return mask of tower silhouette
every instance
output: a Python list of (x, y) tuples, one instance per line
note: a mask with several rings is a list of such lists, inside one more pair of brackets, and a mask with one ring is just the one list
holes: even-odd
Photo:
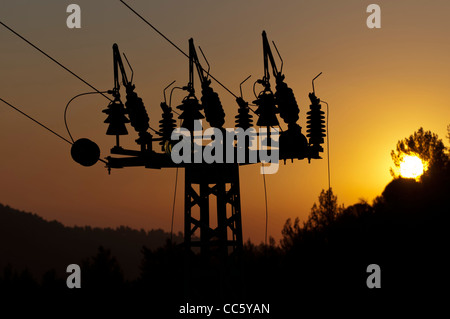
[[(116, 135), (116, 144), (110, 152), (121, 157), (106, 156), (108, 170), (129, 167), (141, 166), (153, 169), (159, 169), (180, 167), (185, 169), (184, 206), (184, 245), (187, 258), (186, 270), (188, 278), (193, 271), (190, 260), (199, 251), (202, 260), (207, 261), (216, 258), (219, 262), (219, 272), (225, 275), (227, 266), (237, 260), (238, 269), (243, 246), (243, 239), (239, 175), (239, 166), (250, 164), (251, 153), (255, 153), (256, 163), (264, 162), (247, 134), (243, 145), (229, 140), (227, 131), (223, 127), (225, 120), (225, 113), (218, 95), (211, 87), (211, 75), (208, 61), (208, 70), (203, 69), (199, 61), (193, 39), (189, 39), (189, 80), (187, 85), (181, 88), (188, 93), (179, 106), (181, 126), (189, 132), (190, 154), (185, 154), (190, 160), (183, 163), (175, 163), (171, 156), (172, 148), (181, 141), (171, 140), (171, 132), (176, 126), (172, 107), (165, 102), (160, 103), (163, 113), (159, 131), (154, 131), (158, 137), (154, 138), (149, 132), (149, 118), (141, 98), (134, 92), (136, 86), (127, 77), (117, 44), (113, 44), (114, 78), (114, 88), (111, 92), (115, 98), (106, 111), (109, 116), (106, 122), (110, 124), (107, 134)], [(323, 150), (320, 145), (323, 141), (323, 120), (319, 101), (314, 92), (310, 94), (312, 104), (308, 119), (308, 140), (301, 132), (301, 128), (297, 123), (300, 111), (293, 93), (284, 81), (285, 77), (282, 73), (283, 63), (278, 71), (265, 31), (262, 32), (263, 48), (264, 76), (254, 83), (262, 85), (262, 89), (254, 102), (258, 109), (254, 113), (258, 116), (257, 125), (267, 129), (267, 133), (259, 132), (260, 137), (265, 136), (265, 146), (271, 149), (275, 146), (271, 141), (270, 131), (272, 127), (279, 126), (277, 113), (288, 126), (287, 130), (281, 132), (279, 147), (280, 159), (317, 159)], [(224, 150), (231, 149), (224, 146), (227, 142), (231, 144), (233, 163), (226, 163), (230, 157), (225, 150), (220, 161), (214, 163), (206, 162), (201, 155), (201, 161), (194, 160), (210, 146), (204, 146), (198, 143), (195, 122), (203, 118), (226, 138), (221, 143)], [(237, 98), (238, 112), (235, 125), (243, 130), (251, 129), (253, 122), (252, 110), (242, 96), (238, 97), (226, 89)], [(140, 146), (140, 150), (129, 150), (120, 146), (118, 136), (127, 133), (125, 125), (128, 121), (140, 137), (135, 142)], [(77, 148), (72, 150), (73, 159), (95, 157), (89, 153), (98, 151), (89, 143), (77, 143)], [(195, 92), (194, 79), (196, 69), (201, 87), (201, 100), (197, 99)], [(119, 69), (126, 92), (126, 102), (122, 103), (120, 99)], [(245, 161), (238, 162), (236, 156), (238, 148), (245, 148)], [(155, 152), (152, 147), (152, 142), (159, 142), (163, 152)], [(270, 73), (271, 70), (276, 83), (274, 94), (271, 88)], [(88, 166), (92, 161), (84, 161), (82, 165)], [(221, 276), (222, 284), (226, 281), (226, 276)]]

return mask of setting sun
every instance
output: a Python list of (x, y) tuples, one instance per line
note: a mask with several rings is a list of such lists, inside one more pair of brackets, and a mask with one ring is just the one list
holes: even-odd
[(412, 156), (408, 155), (403, 158), (403, 160), (400, 164), (400, 175), (405, 178), (417, 178), (421, 176), (424, 172), (426, 170), (426, 166), (422, 160), (417, 156)]

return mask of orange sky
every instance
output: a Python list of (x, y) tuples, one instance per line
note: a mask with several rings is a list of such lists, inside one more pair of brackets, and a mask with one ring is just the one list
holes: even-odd
[[(398, 140), (409, 135), (421, 126), (444, 138), (450, 119), (450, 89), (449, 37), (450, 23), (447, 17), (450, 5), (449, 1), (378, 1), (382, 14), (382, 29), (371, 30), (366, 27), (366, 6), (375, 1), (255, 1), (175, 1), (130, 1), (130, 4), (178, 45), (187, 51), (188, 38), (192, 37), (202, 48), (212, 66), (211, 73), (237, 94), (242, 80), (251, 74), (253, 81), (262, 76), (261, 30), (266, 30), (270, 41), (275, 40), (285, 62), (286, 83), (293, 89), (300, 107), (300, 125), (304, 127), (312, 78), (322, 70), (323, 74), (316, 82), (316, 95), (330, 103), (331, 182), (341, 204), (350, 205), (362, 198), (372, 201), (390, 180), (390, 152)], [(85, 169), (71, 160), (69, 146), (2, 103), (0, 109), (0, 202), (22, 210), (31, 211), (47, 219), (55, 219), (67, 225), (117, 226), (122, 225), (145, 229), (158, 228), (169, 230), (175, 174), (175, 169), (158, 171), (135, 168), (116, 170), (109, 176), (101, 164)], [(161, 116), (159, 106), (162, 99), (162, 88), (175, 79), (180, 86), (187, 83), (188, 60), (116, 0), (76, 1), (81, 7), (82, 29), (66, 28), (66, 6), (74, 1), (12, 1), (0, 2), (0, 19), (101, 90), (112, 88), (112, 45), (115, 41), (127, 55), (135, 71), (136, 92), (143, 98), (150, 115), (150, 125), (156, 129)], [(92, 90), (0, 26), (0, 96), (66, 137), (62, 113), (66, 104), (74, 95)], [(325, 160), (302, 161), (281, 165), (278, 173), (267, 177), (269, 212), (269, 235), (280, 238), (283, 224), (288, 217), (305, 219), (322, 189), (327, 187), (327, 168)], [(88, 137), (99, 144), (103, 156), (107, 156), (115, 138), (106, 135), (105, 114), (101, 112), (108, 104), (102, 96), (85, 96), (75, 101), (69, 111), (69, 123), (75, 138)], [(264, 196), (262, 178), (257, 165), (241, 168), (241, 197), (243, 216), (244, 238), (258, 242), (264, 239)], [(232, 96), (214, 83), (227, 115), (226, 127), (233, 127), (237, 106)], [(183, 173), (179, 179), (175, 221), (176, 232), (183, 229)], [(130, 126), (127, 146), (134, 147), (135, 133)], [(252, 100), (251, 83), (244, 86), (244, 98)], [(175, 107), (185, 93), (176, 92), (173, 98)]]

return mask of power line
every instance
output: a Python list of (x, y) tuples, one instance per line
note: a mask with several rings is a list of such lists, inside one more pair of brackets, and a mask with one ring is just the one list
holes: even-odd
[[(173, 231), (174, 219), (176, 200), (177, 189), (178, 179), (179, 169), (177, 166), (176, 171), (176, 175), (174, 189), (173, 203), (172, 207), (171, 226), (171, 245), (173, 242)], [(172, 93), (174, 89), (174, 87), (171, 91), (170, 98), (169, 107), (171, 103), (171, 101)], [(181, 118), (179, 121), (179, 125), (181, 126)]]
[(103, 93), (99, 91), (99, 90), (82, 78), (66, 67), (48, 54), (32, 43), (24, 37), (18, 33), (1, 21), (0, 22), (1, 26), (2, 25), (14, 34), (20, 38), (35, 49), (41, 53), (61, 67), (74, 76), (94, 90), (98, 93), (105, 97), (107, 99), (111, 101), (113, 101)]
[(328, 174), (328, 187), (329, 191), (331, 188), (331, 184), (330, 179), (331, 179), (330, 174), (330, 164), (329, 145), (329, 131), (328, 127), (329, 121), (329, 106), (327, 102), (322, 100), (320, 101), (324, 103), (327, 105), (327, 119), (326, 123), (327, 139), (327, 156)]
[(329, 106), (327, 102), (322, 100), (321, 101), (327, 105), (327, 115), (326, 126), (327, 146), (327, 156), (328, 176), (328, 212), (330, 216), (331, 214), (331, 191), (330, 172), (330, 165), (329, 146), (329, 132), (328, 128), (329, 118)]
[(93, 94), (105, 93), (107, 92), (99, 92), (93, 91), (95, 92), (88, 92), (79, 94), (70, 99), (65, 108), (64, 113), (64, 121), (67, 132), (69, 135), (69, 136), (73, 143), (74, 141), (74, 140), (70, 132), (67, 121), (67, 111), (70, 104), (73, 100), (81, 96)]
[[(138, 17), (154, 30), (156, 32), (160, 35), (173, 46), (181, 53), (186, 57), (189, 58), (189, 55), (187, 54), (168, 38), (155, 27), (147, 20), (124, 1), (122, 0), (118, 0), (124, 5)], [(239, 97), (236, 95), (223, 84), (212, 75), (200, 66), (203, 71), (204, 71), (223, 88), (233, 96), (237, 99)]]
[(180, 52), (188, 58), (190, 57), (181, 49), (174, 43), (163, 34), (155, 27), (143, 17), (136, 11), (130, 6), (128, 4), (121, 0), (118, 0), (123, 4), (131, 11), (148, 25), (155, 31), (160, 35), (166, 40)]
[(268, 210), (267, 193), (266, 182), (264, 170), (264, 165), (262, 164), (263, 175), (263, 179), (265, 198), (265, 247), (267, 250), (267, 244), (268, 226)]
[(0, 101), (1, 101), (15, 110), (33, 121), (50, 132), (58, 137), (63, 140), (70, 144), (74, 144), (73, 143), (65, 138), (48, 127), (40, 122), (36, 120), (19, 109), (1, 98), (0, 97)]
[[(87, 85), (91, 88), (96, 91), (96, 93), (100, 94), (111, 102), (114, 101), (104, 94), (105, 92), (100, 91), (88, 82), (66, 67), (48, 54), (35, 45), (24, 37), (18, 33), (1, 21), (0, 22), (1, 26), (2, 25), (14, 34), (20, 38), (38, 51), (61, 67), (75, 77)], [(154, 129), (151, 127), (149, 127), (151, 130), (158, 134), (158, 131)]]
[(174, 216), (175, 211), (176, 197), (177, 191), (178, 173), (178, 166), (176, 169), (176, 174), (174, 190), (173, 204), (172, 211), (171, 228), (171, 245), (173, 242), (173, 234)]

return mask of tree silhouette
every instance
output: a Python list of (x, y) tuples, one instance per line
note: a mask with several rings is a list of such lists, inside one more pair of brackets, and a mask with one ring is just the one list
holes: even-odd
[[(439, 139), (437, 134), (427, 131), (426, 132), (421, 126), (419, 129), (407, 138), (404, 139), (397, 142), (396, 149), (391, 151), (391, 156), (396, 168), (399, 168), (404, 156), (409, 155), (417, 155), (424, 161), (428, 163), (428, 174), (432, 174), (447, 166), (448, 161), (448, 157), (445, 153), (445, 147), (441, 139)], [(393, 177), (397, 177), (393, 169), (391, 168), (391, 174)]]
[(297, 245), (301, 240), (303, 232), (303, 228), (300, 224), (300, 219), (297, 217), (292, 225), (292, 221), (289, 217), (286, 222), (282, 230), (282, 236), (283, 236), (280, 242), (282, 248), (286, 251)]
[(314, 203), (307, 221), (305, 222), (304, 227), (306, 230), (315, 229), (319, 229), (325, 227), (329, 225), (336, 220), (337, 216), (344, 210), (343, 206), (339, 207), (337, 201), (337, 196), (333, 194), (332, 188), (326, 190), (322, 190), (319, 196), (319, 204)]
[(293, 224), (291, 218), (287, 220), (282, 230), (283, 237), (281, 241), (281, 247), (286, 250), (298, 245), (303, 240), (305, 235), (310, 232), (323, 230), (334, 222), (341, 215), (344, 210), (343, 205), (339, 207), (337, 200), (337, 196), (333, 194), (331, 187), (329, 190), (322, 190), (318, 198), (319, 200), (319, 204), (315, 203), (311, 209), (311, 212), (306, 222), (304, 222), (302, 226), (298, 217)]
[(88, 289), (105, 290), (118, 289), (123, 288), (124, 282), (124, 278), (122, 270), (115, 257), (112, 256), (111, 251), (100, 246), (98, 249), (97, 255), (83, 261), (81, 267), (83, 271), (82, 280), (82, 286), (87, 286)]
[[(450, 124), (448, 125), (447, 126), (447, 138), (450, 144)], [(449, 150), (450, 148), (446, 148)]]

